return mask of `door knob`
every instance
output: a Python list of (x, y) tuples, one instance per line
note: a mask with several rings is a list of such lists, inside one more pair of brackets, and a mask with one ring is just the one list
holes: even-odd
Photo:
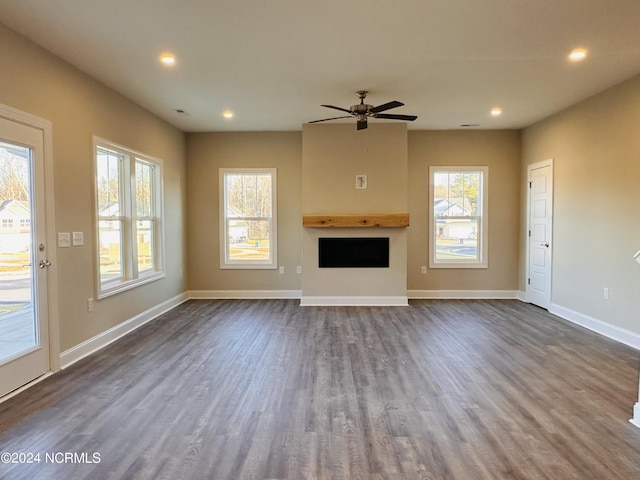
[(548, 248), (550, 244), (548, 243), (541, 243), (540, 245)]
[(46, 267), (47, 267), (51, 266), (51, 262), (47, 260), (41, 260), (39, 263), (39, 268), (43, 269)]

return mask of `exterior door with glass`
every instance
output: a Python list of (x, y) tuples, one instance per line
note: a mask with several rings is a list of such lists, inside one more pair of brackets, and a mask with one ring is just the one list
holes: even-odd
[(50, 370), (49, 337), (47, 314), (47, 272), (51, 264), (47, 258), (44, 173), (44, 134), (42, 130), (0, 116), (0, 397), (26, 384)]

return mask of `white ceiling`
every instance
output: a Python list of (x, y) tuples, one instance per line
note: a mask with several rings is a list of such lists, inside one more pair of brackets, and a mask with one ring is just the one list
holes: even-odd
[[(640, 72), (640, 0), (106, 0), (0, 0), (0, 21), (184, 131), (300, 130), (304, 122), (341, 115), (319, 105), (330, 104), (348, 108), (357, 102), (356, 90), (369, 90), (368, 103), (375, 105), (398, 99), (407, 105), (385, 113), (414, 114), (419, 117), (408, 129), (452, 129), (464, 124), (479, 124), (481, 128), (522, 128)], [(567, 62), (568, 51), (580, 46), (589, 50), (589, 57), (579, 64)], [(159, 54), (170, 51), (178, 57), (175, 67), (163, 67), (158, 61)], [(498, 105), (504, 112), (500, 118), (491, 118), (488, 111)], [(235, 118), (226, 121), (221, 113), (228, 109), (235, 111)]]

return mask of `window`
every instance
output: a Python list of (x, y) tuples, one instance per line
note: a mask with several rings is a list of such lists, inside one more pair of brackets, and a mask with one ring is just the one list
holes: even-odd
[(487, 197), (488, 167), (430, 167), (430, 254), (429, 263), (431, 268), (484, 268), (488, 267), (487, 256)]
[(162, 170), (161, 161), (100, 139), (95, 139), (96, 169), (97, 246), (98, 298), (102, 298), (157, 279), (164, 278), (162, 242)]
[(220, 185), (220, 268), (242, 268), (265, 269), (277, 268), (277, 238), (276, 215), (277, 208), (276, 177), (276, 169), (220, 169), (219, 177)]

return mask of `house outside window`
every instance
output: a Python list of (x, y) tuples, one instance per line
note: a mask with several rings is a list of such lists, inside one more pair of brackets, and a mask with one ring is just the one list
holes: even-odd
[(277, 269), (277, 192), (276, 169), (266, 168), (247, 169), (243, 168), (223, 168), (219, 170), (220, 198), (220, 269)]
[(429, 168), (430, 182), (430, 229), (429, 262), (430, 268), (488, 268), (487, 252), (487, 201), (488, 167), (441, 167), (433, 166)]
[(162, 215), (162, 161), (101, 139), (94, 139), (96, 162), (95, 189), (96, 193), (97, 265), (97, 297), (102, 298), (164, 277)]

